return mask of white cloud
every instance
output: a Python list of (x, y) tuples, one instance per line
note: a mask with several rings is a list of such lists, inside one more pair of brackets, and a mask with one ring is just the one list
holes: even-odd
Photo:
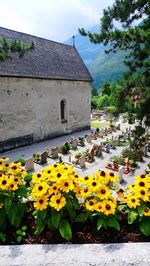
[(1, 26), (28, 33), (46, 38), (53, 40), (59, 41), (63, 41), (70, 37), (74, 34), (76, 34), (79, 27), (85, 27), (87, 28), (99, 23), (100, 16), (102, 15), (102, 9), (112, 4), (113, 0), (105, 0), (105, 2), (98, 0), (39, 0), (8, 0), (1, 3), (1, 7), (0, 26)]

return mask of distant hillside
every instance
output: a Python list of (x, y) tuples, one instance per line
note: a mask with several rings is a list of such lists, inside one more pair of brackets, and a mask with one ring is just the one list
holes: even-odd
[[(121, 51), (116, 52), (118, 53), (114, 53), (106, 54), (105, 51), (106, 47), (102, 44), (94, 44), (90, 42), (88, 38), (84, 37), (79, 34), (78, 33), (75, 37), (75, 46), (82, 58), (84, 62), (87, 66), (93, 78), (93, 85), (97, 88), (101, 87), (103, 83), (107, 81), (112, 82), (113, 82), (122, 78), (124, 73), (127, 69), (123, 62), (125, 57), (125, 52)], [(87, 29), (91, 32), (99, 32), (99, 26), (97, 25), (89, 29)], [(70, 38), (65, 43), (70, 45), (74, 44), (72, 38)]]
[[(101, 44), (94, 44), (90, 42), (88, 38), (84, 37), (79, 34), (78, 34), (76, 35), (75, 36), (75, 46), (82, 58), (84, 62), (87, 66), (88, 68), (92, 65), (94, 61), (104, 50), (104, 46)], [(99, 27), (100, 26), (96, 25), (89, 29), (89, 31), (94, 32), (99, 32)], [(70, 38), (63, 43), (71, 45), (73, 44), (73, 40), (74, 39)]]
[(89, 69), (91, 74), (93, 78), (93, 84), (96, 88), (101, 87), (102, 84), (107, 81), (112, 82), (119, 80), (122, 78), (123, 78), (123, 73), (127, 71), (127, 67), (125, 66), (123, 62), (125, 58), (125, 54), (126, 55), (124, 51), (118, 51), (117, 53), (113, 53), (107, 54), (103, 51), (91, 65)]

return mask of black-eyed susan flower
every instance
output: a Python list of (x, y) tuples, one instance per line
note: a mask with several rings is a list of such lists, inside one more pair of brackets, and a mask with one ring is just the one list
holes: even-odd
[(52, 207), (58, 211), (60, 211), (66, 204), (66, 198), (60, 194), (56, 194), (58, 195), (53, 195), (50, 200), (50, 203), (49, 203), (51, 207)]
[(93, 190), (89, 187), (83, 187), (85, 188), (81, 188), (80, 192), (80, 196), (84, 198), (86, 198), (90, 196), (91, 195), (92, 195)]
[(43, 196), (37, 198), (36, 202), (34, 202), (34, 205), (35, 209), (42, 211), (43, 210), (47, 208), (48, 204), (48, 197), (43, 195)]
[(47, 193), (49, 188), (49, 185), (45, 182), (41, 182), (37, 184), (36, 183), (32, 190), (32, 193), (31, 194), (33, 198), (41, 196)]
[(130, 208), (137, 208), (135, 207), (140, 206), (140, 202), (139, 198), (133, 195), (128, 195), (127, 200), (126, 199), (127, 204), (129, 207)]
[(68, 192), (73, 190), (74, 188), (74, 186), (73, 181), (68, 179), (69, 180), (62, 180), (60, 183), (60, 190), (62, 190), (64, 192), (68, 193)]
[(9, 178), (5, 176), (6, 177), (1, 178), (0, 181), (0, 189), (5, 190), (7, 190), (9, 186)]
[(97, 203), (95, 209), (97, 212), (103, 212), (104, 207), (102, 201), (98, 202)]
[(110, 195), (110, 191), (108, 187), (103, 185), (104, 186), (102, 186), (98, 189), (96, 193), (98, 198), (102, 200), (103, 199), (107, 199)]
[(139, 187), (136, 191), (136, 196), (143, 200), (143, 201), (147, 201), (145, 202), (149, 201), (149, 197), (150, 193), (147, 188), (143, 187)]
[(86, 209), (90, 211), (92, 211), (96, 210), (96, 206), (97, 202), (95, 199), (88, 199), (90, 200), (86, 200), (85, 205)]
[(13, 179), (10, 179), (8, 187), (8, 190), (13, 191), (14, 191), (18, 190), (18, 186), (14, 181)]
[(118, 175), (111, 172), (109, 174), (109, 180), (112, 182), (118, 182)]
[(150, 216), (150, 209), (147, 207), (144, 212), (144, 216)]
[(116, 209), (116, 205), (110, 200), (104, 200), (103, 203), (103, 213), (106, 215), (115, 214)]

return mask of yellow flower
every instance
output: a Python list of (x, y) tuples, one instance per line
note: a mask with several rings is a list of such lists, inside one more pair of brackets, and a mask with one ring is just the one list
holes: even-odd
[(55, 183), (53, 185), (49, 186), (48, 193), (49, 195), (56, 194), (60, 193), (59, 188), (60, 190), (60, 185), (59, 185)]
[(148, 189), (147, 189), (144, 187), (138, 187), (140, 188), (136, 190), (136, 193), (137, 197), (138, 197), (144, 201), (149, 201), (149, 197), (150, 193), (149, 193)]
[(150, 209), (148, 208), (146, 208), (144, 212), (145, 217), (146, 216), (150, 216)]
[(118, 180), (118, 175), (111, 172), (109, 174), (109, 178), (111, 182), (117, 182)]
[(137, 187), (144, 188), (150, 188), (150, 183), (145, 180), (147, 179), (138, 179), (134, 182), (135, 188), (136, 189)]
[(48, 204), (48, 197), (46, 196), (41, 196), (40, 198), (39, 196), (36, 202), (34, 202), (34, 205), (35, 209), (42, 211), (43, 210), (47, 208)]
[(131, 208), (135, 208), (140, 205), (140, 201), (137, 197), (133, 195), (129, 195), (127, 198), (127, 205)]
[(98, 181), (93, 179), (94, 180), (90, 180), (89, 185), (89, 186), (91, 190), (91, 191), (95, 192), (99, 189), (101, 185)]
[(60, 190), (61, 190), (67, 193), (72, 190), (74, 189), (74, 185), (73, 182), (68, 179), (69, 180), (62, 180), (60, 183)]
[(50, 204), (49, 202), (50, 206), (51, 206), (58, 211), (62, 209), (66, 204), (66, 200), (65, 197), (64, 197), (60, 194), (56, 194), (58, 195), (54, 195), (51, 197)]
[(100, 199), (106, 199), (110, 196), (110, 192), (108, 188), (108, 187), (103, 185), (103, 186), (98, 189), (97, 191), (97, 195), (99, 198)]
[(80, 191), (80, 197), (84, 197), (85, 198), (89, 197), (92, 193), (92, 189), (88, 187), (84, 187), (86, 188), (82, 188)]
[(18, 187), (16, 183), (12, 180), (10, 180), (8, 188), (8, 190), (14, 191), (18, 189)]
[(115, 214), (116, 209), (116, 205), (110, 200), (104, 200), (103, 203), (103, 213), (106, 215)]
[(34, 174), (33, 173), (32, 179), (32, 183), (35, 183), (43, 181), (43, 178), (42, 173), (38, 172)]
[(9, 158), (5, 157), (1, 157), (3, 158), (0, 158), (0, 161), (5, 162), (9, 161)]
[(103, 212), (104, 208), (102, 201), (101, 202), (97, 202), (95, 209), (95, 210), (99, 212)]
[(16, 183), (16, 185), (21, 185), (23, 182), (21, 177), (17, 176), (15, 176), (14, 179), (14, 183)]
[(5, 190), (7, 190), (9, 186), (9, 178), (5, 176), (6, 177), (1, 178), (0, 181), (0, 189)]
[(31, 193), (33, 197), (38, 197), (43, 195), (47, 193), (49, 186), (46, 182), (40, 182), (42, 183), (35, 184), (35, 185), (32, 190), (32, 193)]
[(96, 210), (97, 201), (94, 199), (89, 199), (91, 200), (87, 200), (85, 204), (86, 209), (92, 211)]

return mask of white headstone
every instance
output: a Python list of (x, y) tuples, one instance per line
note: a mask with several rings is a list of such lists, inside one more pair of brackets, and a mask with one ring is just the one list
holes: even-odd
[(118, 170), (119, 178), (119, 179), (120, 184), (123, 180), (123, 175), (124, 167), (122, 166), (120, 166)]

